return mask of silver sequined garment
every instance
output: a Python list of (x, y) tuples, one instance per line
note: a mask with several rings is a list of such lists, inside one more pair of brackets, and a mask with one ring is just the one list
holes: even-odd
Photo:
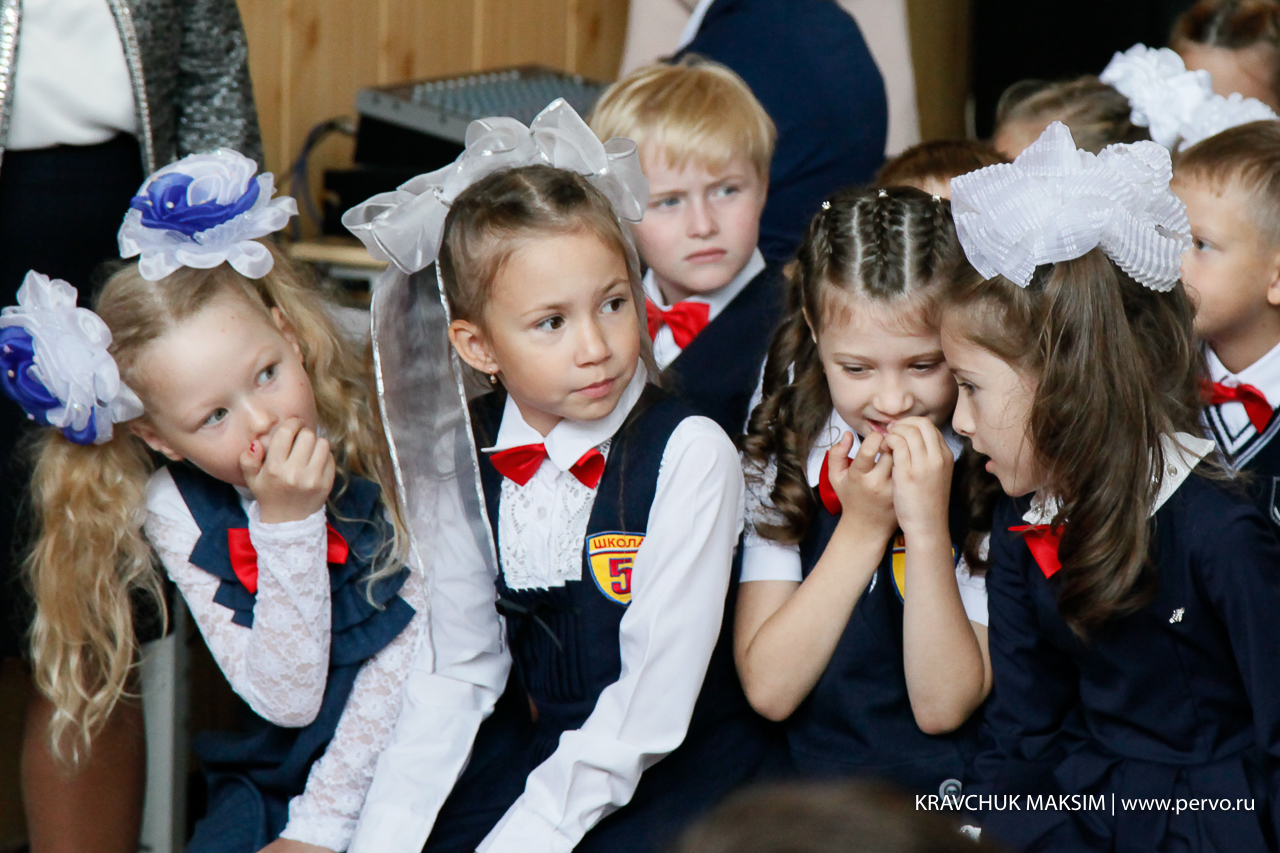
[[(226, 145), (262, 163), (262, 147), (247, 62), (247, 42), (235, 0), (103, 0), (111, 6), (129, 69), (137, 112), (144, 169), (148, 173), (185, 155)], [(21, 31), (21, 0), (0, 0), (0, 154), (8, 137), (14, 69)]]

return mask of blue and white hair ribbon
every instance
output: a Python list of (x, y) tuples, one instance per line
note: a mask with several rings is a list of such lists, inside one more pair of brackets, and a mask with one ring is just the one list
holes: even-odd
[(89, 309), (76, 307), (77, 290), (65, 281), (54, 280), (33, 271), (28, 273), (17, 295), (18, 305), (4, 308), (0, 315), (0, 388), (21, 405), (33, 422), (57, 428), (71, 441), (83, 445), (104, 443), (113, 436), (113, 424), (134, 419), (144, 412), (138, 396), (121, 381), (116, 362), (107, 350), (113, 338), (105, 322)]
[(225, 262), (247, 278), (260, 278), (272, 270), (274, 260), (269, 250), (257, 240), (281, 229), (297, 211), (296, 200), (287, 196), (274, 198), (274, 179), (269, 172), (255, 177), (257, 162), (231, 149), (220, 149), (209, 153), (193, 154), (160, 169), (147, 178), (131, 202), (117, 237), (122, 258), (140, 255), (139, 271), (146, 280), (158, 281), (184, 266), (207, 270)]

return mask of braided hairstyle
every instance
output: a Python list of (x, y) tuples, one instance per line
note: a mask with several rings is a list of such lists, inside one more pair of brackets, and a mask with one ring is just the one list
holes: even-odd
[(778, 472), (769, 497), (781, 518), (775, 524), (757, 524), (758, 533), (780, 543), (796, 544), (805, 536), (817, 508), (806, 475), (806, 461), (817, 434), (827, 422), (833, 403), (815, 339), (851, 300), (855, 311), (859, 299), (892, 306), (904, 316), (935, 329), (937, 296), (963, 257), (953, 225), (949, 201), (909, 187), (845, 189), (832, 196), (814, 218), (789, 270), (787, 317), (773, 338), (764, 371), (762, 403), (752, 413), (743, 449), (755, 478), (772, 459)]

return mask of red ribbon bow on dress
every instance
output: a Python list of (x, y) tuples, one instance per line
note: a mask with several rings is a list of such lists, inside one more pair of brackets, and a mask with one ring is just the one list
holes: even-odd
[(1257, 432), (1263, 432), (1272, 418), (1273, 409), (1262, 392), (1254, 386), (1246, 384), (1231, 386), (1216, 382), (1207, 382), (1203, 383), (1205, 396), (1211, 405), (1218, 405), (1228, 402), (1240, 402), (1244, 406), (1246, 414)]
[(842, 508), (841, 502), (831, 482), (829, 472), (829, 452), (823, 459), (820, 470), (818, 488), (820, 498), (823, 505), (831, 515), (841, 514)]
[[(529, 444), (492, 453), (490, 459), (495, 468), (505, 477), (523, 487), (532, 478), (547, 455), (545, 444)], [(570, 469), (570, 473), (589, 488), (596, 488), (602, 476), (605, 460), (599, 449), (591, 448)]]
[(710, 306), (704, 303), (687, 301), (680, 302), (665, 311), (651, 300), (646, 300), (646, 317), (650, 339), (654, 338), (659, 330), (665, 325), (670, 328), (676, 345), (683, 350), (709, 323)]
[[(257, 594), (259, 570), (256, 550), (252, 544), (248, 528), (229, 528), (227, 534), (229, 553), (233, 572), (249, 592)], [(346, 563), (349, 553), (349, 547), (344, 539), (331, 525), (327, 525), (327, 552), (326, 559), (328, 563), (339, 565)]]
[(1061, 567), (1058, 550), (1062, 532), (1061, 528), (1055, 529), (1046, 524), (1009, 526), (1009, 531), (1024, 534), (1024, 540), (1046, 578), (1051, 578)]

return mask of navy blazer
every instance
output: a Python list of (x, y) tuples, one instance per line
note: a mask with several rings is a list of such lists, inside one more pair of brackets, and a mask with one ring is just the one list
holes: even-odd
[[(985, 792), (1023, 796), (1019, 808), (990, 811), (985, 830), (1016, 849), (1275, 851), (1280, 731), (1280, 545), (1257, 510), (1230, 486), (1192, 474), (1155, 515), (1151, 552), (1157, 583), (1154, 600), (1133, 613), (1116, 617), (1084, 641), (1073, 632), (1057, 611), (1056, 590), (1061, 578), (1046, 579), (1021, 537), (1007, 529), (1020, 523), (1025, 502), (1002, 501), (994, 518), (988, 574), (991, 655), (996, 689), (987, 705), (986, 722), (991, 741), (975, 763)], [(1177, 811), (1160, 805), (1132, 803), (1133, 798), (1196, 798), (1230, 802), (1230, 808)], [(1028, 808), (1027, 795), (1101, 796), (1071, 808)]]
[(693, 53), (727, 65), (743, 78), (777, 126), (778, 140), (771, 167), (769, 194), (761, 223), (759, 246), (767, 261), (785, 263), (793, 257), (808, 223), (823, 200), (842, 187), (870, 182), (883, 161), (887, 134), (888, 108), (883, 79), (854, 19), (833, 0), (714, 0), (695, 37), (681, 54)]

